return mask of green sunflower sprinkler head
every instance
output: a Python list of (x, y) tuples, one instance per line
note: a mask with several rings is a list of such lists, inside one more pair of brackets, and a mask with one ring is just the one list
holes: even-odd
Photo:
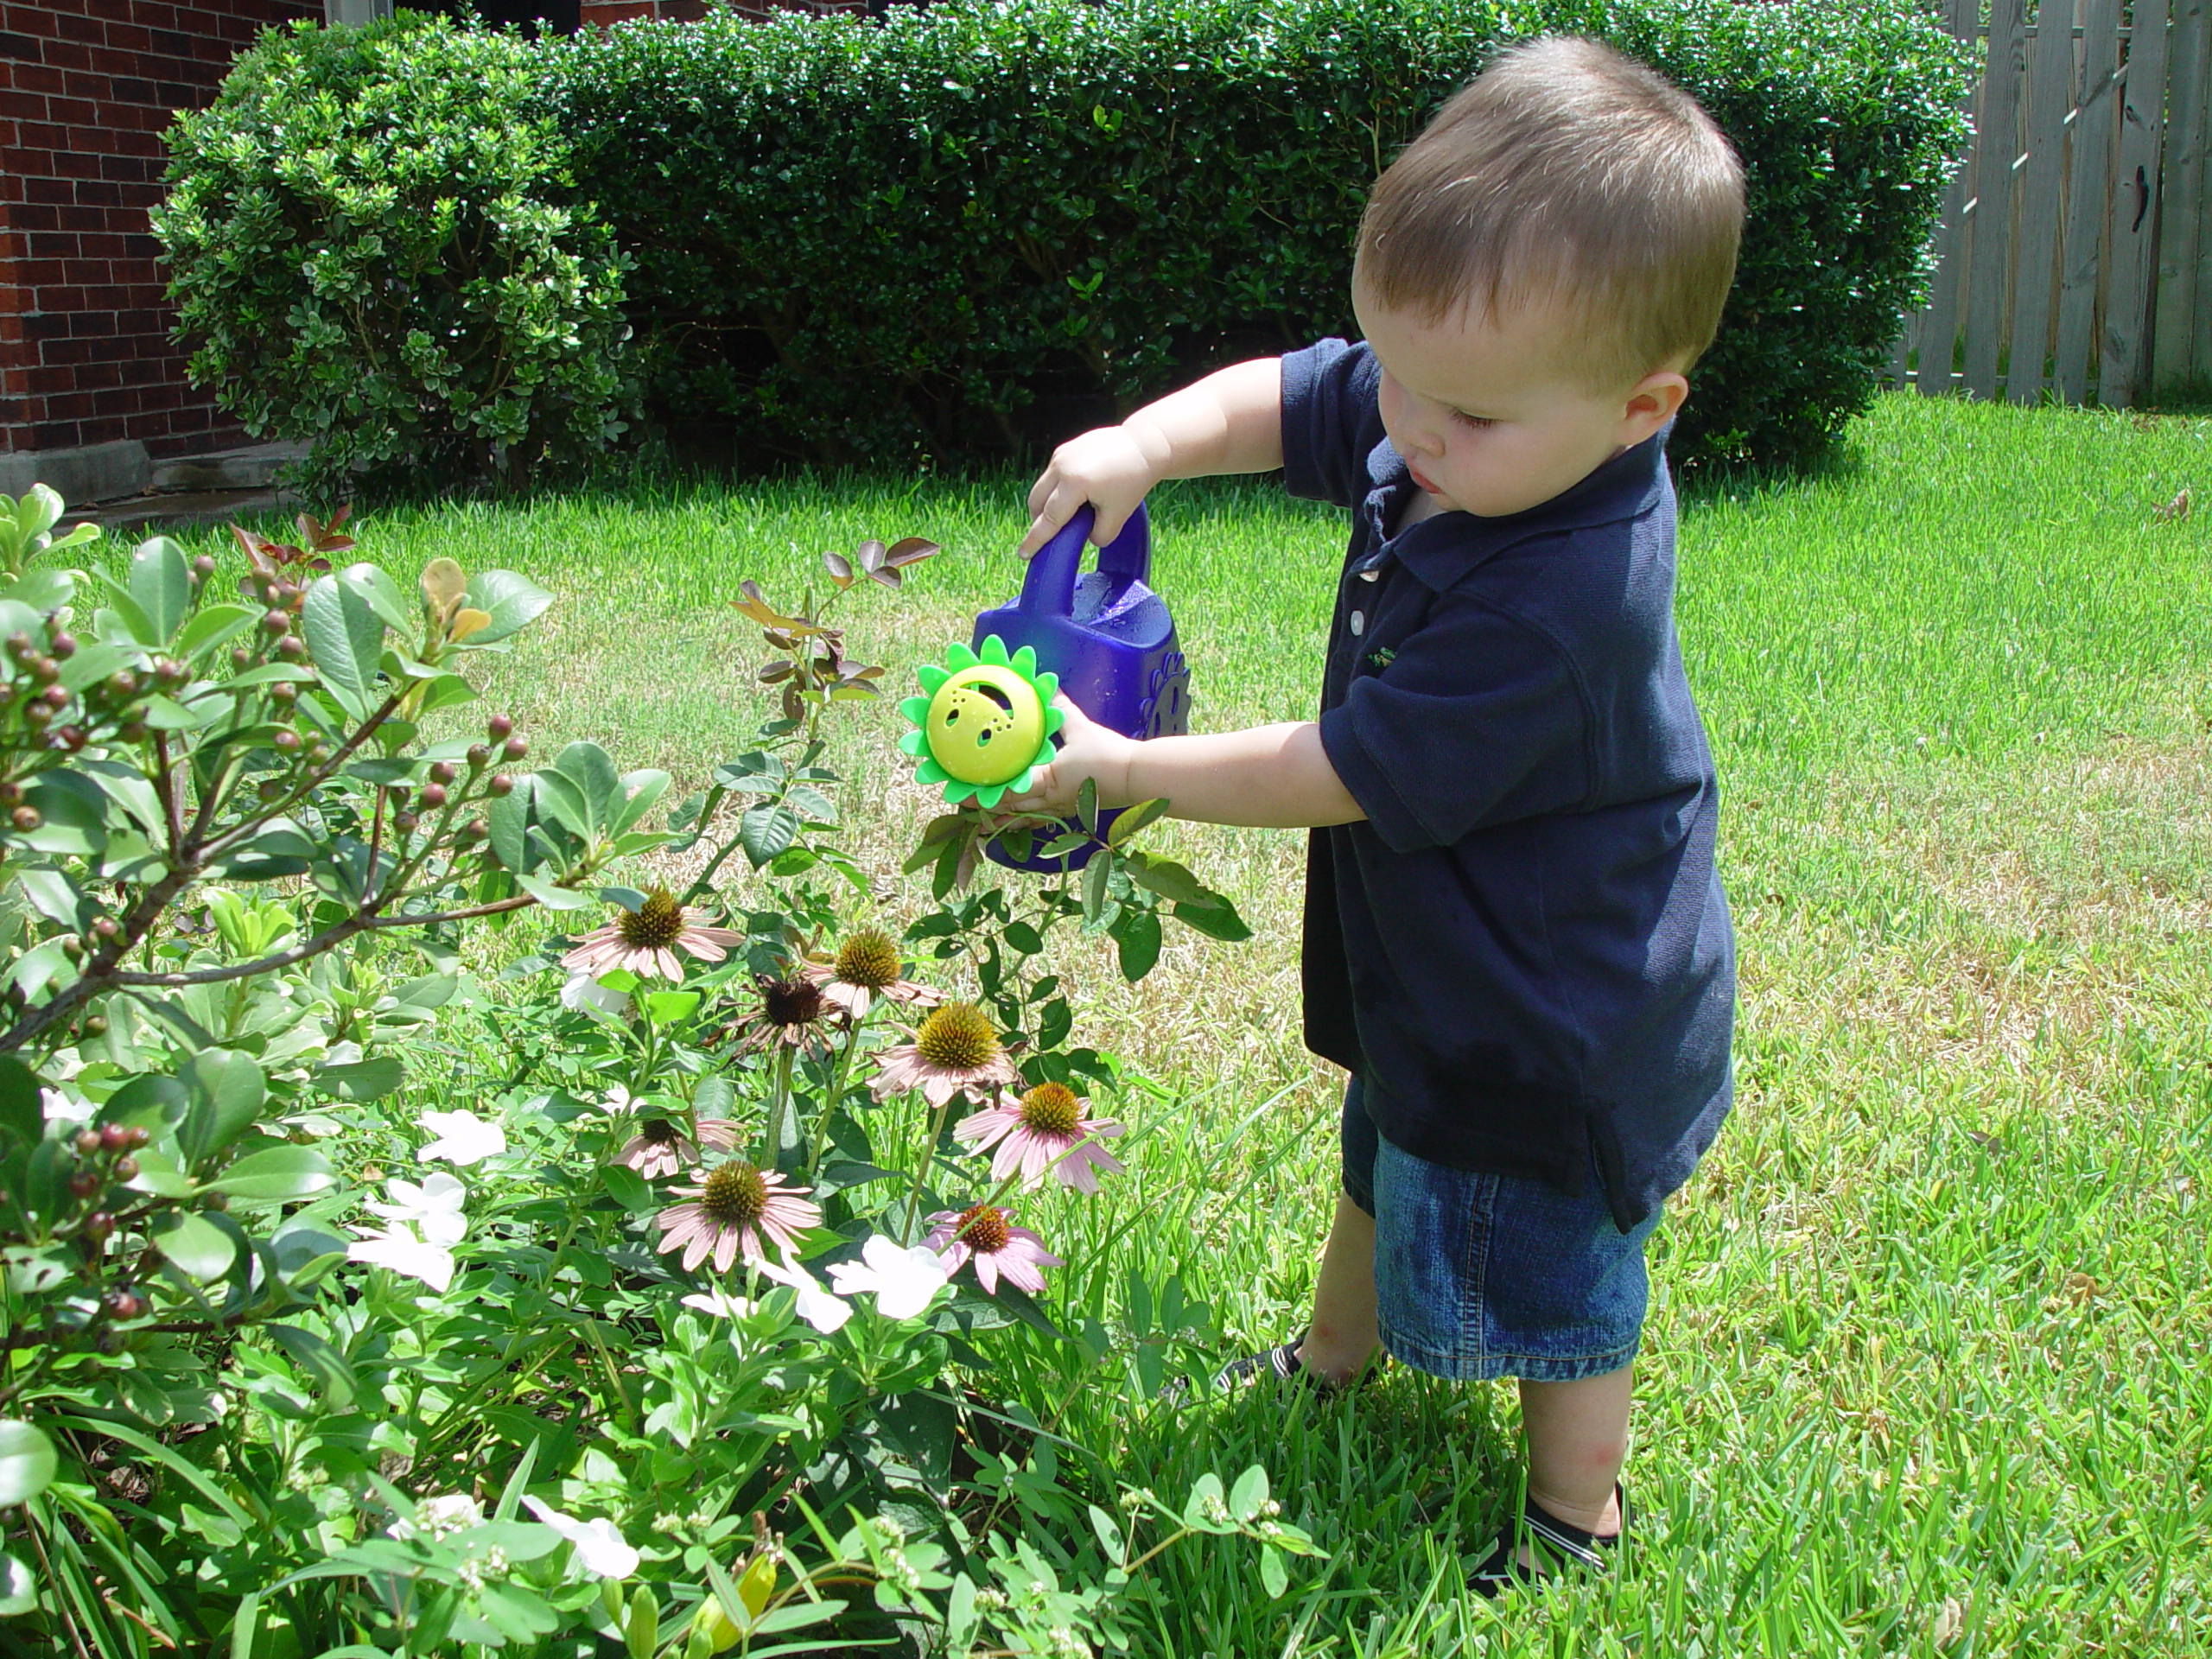
[(1011, 655), (996, 633), (985, 638), (980, 652), (957, 643), (950, 648), (944, 665), (922, 664), (918, 671), (924, 695), (903, 700), (900, 711), (918, 728), (899, 738), (900, 750), (918, 758), (918, 781), (944, 785), (943, 799), (956, 805), (971, 798), (985, 809), (995, 808), (1006, 795), (1024, 793), (1032, 786), (1035, 772), (1054, 758), (1051, 738), (1064, 725), (1064, 713), (1052, 705), (1058, 684), (1056, 674), (1038, 671), (1034, 651), (1027, 645)]

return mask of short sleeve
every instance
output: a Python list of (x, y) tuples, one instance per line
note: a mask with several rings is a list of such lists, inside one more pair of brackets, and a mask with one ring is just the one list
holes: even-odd
[(1472, 831), (1513, 820), (1576, 807), (1592, 792), (1585, 702), (1571, 663), (1558, 645), (1537, 630), (1478, 601), (1446, 594), (1427, 620), (1403, 641), (1380, 672), (1354, 678), (1342, 702), (1320, 716), (1325, 751), (1339, 778), (1383, 842), (1398, 853), (1452, 844)]
[(1292, 495), (1350, 508), (1369, 493), (1368, 457), (1384, 435), (1376, 404), (1380, 372), (1368, 346), (1328, 338), (1281, 359), (1282, 433), (1286, 489)]

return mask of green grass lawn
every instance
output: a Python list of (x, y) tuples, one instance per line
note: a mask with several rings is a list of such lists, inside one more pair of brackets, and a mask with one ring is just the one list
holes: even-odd
[[(1493, 1610), (1459, 1593), (1459, 1557), (1484, 1543), (1513, 1497), (1511, 1389), (1448, 1388), (1399, 1370), (1356, 1402), (1290, 1411), (1262, 1393), (1173, 1412), (1144, 1404), (1137, 1354), (1173, 1342), (1159, 1311), (1170, 1289), (1207, 1306), (1225, 1349), (1281, 1339), (1298, 1328), (1334, 1179), (1334, 1081), (1299, 1047), (1295, 970), (1301, 836), (1171, 829), (1166, 841), (1235, 898), (1260, 935), (1242, 948), (1184, 938), (1134, 992), (1103, 953), (1066, 964), (1086, 996), (1087, 1034), (1173, 1091), (1172, 1103), (1128, 1099), (1130, 1175), (1094, 1204), (1039, 1202), (1029, 1216), (1066, 1256), (1058, 1308), (1116, 1333), (1106, 1362), (1017, 1348), (993, 1381), (1127, 1481), (1178, 1494), (1200, 1469), (1265, 1462), (1287, 1511), (1333, 1553), (1333, 1564), (1271, 1602), (1246, 1554), (1193, 1541), (1154, 1563), (1153, 1651), (1174, 1655), (2204, 1654), (2212, 1641), (2212, 523), (2153, 516), (2183, 486), (2212, 489), (2212, 423), (1894, 398), (1855, 426), (1845, 461), (1815, 480), (1710, 485), (1688, 492), (1681, 529), (1681, 632), (1726, 791), (1723, 861), (1741, 939), (1738, 1113), (1658, 1236), (1629, 1489), (1642, 1515), (1626, 1575)], [(577, 735), (696, 782), (751, 721), (753, 634), (724, 603), (745, 575), (788, 594), (821, 550), (920, 532), (947, 552), (850, 617), (855, 652), (906, 673), (1014, 588), (1023, 479), (700, 487), (397, 513), (361, 525), (369, 552), (396, 570), (437, 551), (531, 575), (562, 602), (490, 675), (487, 704), (513, 712), (542, 753)], [(1155, 498), (1156, 579), (1180, 622), (1204, 728), (1311, 713), (1341, 521), (1261, 481), (1171, 486)], [(848, 721), (838, 751), (887, 873), (929, 804), (893, 770), (889, 709)]]

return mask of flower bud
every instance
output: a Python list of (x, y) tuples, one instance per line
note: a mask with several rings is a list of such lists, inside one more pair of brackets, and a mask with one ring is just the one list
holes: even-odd
[(202, 1209), (219, 1211), (227, 1210), (229, 1201), (227, 1195), (219, 1191), (204, 1193), (200, 1199)]
[(489, 836), (488, 824), (483, 818), (470, 820), (463, 828), (462, 834), (465, 838), (472, 842), (483, 840)]
[(425, 810), (434, 810), (442, 808), (448, 801), (448, 791), (442, 784), (432, 783), (423, 786), (420, 793), (420, 804)]
[(413, 812), (402, 811), (395, 815), (392, 821), (395, 830), (401, 834), (411, 833), (417, 828), (418, 819)]
[(528, 754), (528, 743), (523, 737), (510, 737), (502, 747), (502, 754), (507, 760), (518, 761)]
[(93, 1212), (86, 1217), (82, 1229), (82, 1236), (94, 1245), (103, 1243), (115, 1231), (116, 1223), (113, 1214), (102, 1211)]
[(23, 797), (22, 786), (20, 782), (13, 779), (0, 780), (0, 804), (11, 807), (21, 803)]
[(453, 782), (456, 775), (456, 770), (451, 763), (442, 760), (432, 764), (429, 770), (429, 778), (434, 784), (446, 785)]
[(63, 935), (60, 940), (60, 947), (66, 957), (73, 963), (82, 959), (86, 947), (83, 940), (77, 934)]
[(27, 704), (22, 713), (24, 722), (35, 729), (42, 728), (52, 721), (54, 710), (42, 701), (35, 700)]
[(48, 652), (55, 659), (65, 660), (73, 656), (78, 648), (79, 643), (75, 637), (66, 632), (56, 632), (50, 637)]
[(89, 1038), (97, 1038), (105, 1034), (108, 1029), (108, 1022), (105, 1015), (94, 1014), (86, 1018), (81, 1023), (80, 1029), (83, 1034)]
[(513, 722), (511, 717), (502, 714), (493, 715), (486, 722), (487, 735), (495, 742), (503, 741), (510, 735), (513, 729)]
[(125, 743), (133, 744), (143, 742), (148, 735), (148, 728), (142, 720), (131, 720), (118, 728), (116, 734), (119, 741)]
[(114, 1179), (119, 1182), (127, 1183), (135, 1179), (140, 1172), (135, 1159), (126, 1156), (118, 1160), (113, 1166)]
[(57, 712), (67, 706), (71, 700), (72, 695), (67, 689), (58, 684), (53, 684), (47, 687), (40, 695), (43, 701)]
[(153, 673), (157, 684), (167, 686), (181, 683), (188, 677), (189, 670), (186, 664), (175, 659), (162, 658), (156, 660), (153, 666)]
[(102, 1150), (103, 1136), (100, 1130), (89, 1128), (80, 1131), (73, 1137), (73, 1145), (79, 1156), (89, 1158)]
[(514, 780), (510, 775), (504, 773), (494, 773), (486, 784), (486, 793), (494, 798), (503, 798), (511, 793), (514, 786)]
[(28, 633), (18, 632), (7, 636), (4, 647), (10, 658), (20, 664), (29, 660), (35, 653), (34, 642)]
[(273, 802), (282, 798), (287, 791), (287, 785), (281, 780), (271, 779), (263, 780), (257, 787), (257, 794), (259, 800), (265, 804)]
[(290, 626), (290, 617), (285, 612), (273, 608), (266, 612), (261, 621), (262, 629), (272, 636), (283, 634), (289, 632)]
[(81, 1201), (93, 1197), (102, 1190), (105, 1184), (99, 1176), (91, 1171), (80, 1170), (72, 1174), (67, 1180), (67, 1189), (71, 1196)]
[(301, 740), (296, 733), (289, 730), (283, 730), (277, 733), (272, 740), (273, 746), (281, 752), (288, 754), (296, 753), (302, 747)]
[(134, 1151), (148, 1146), (150, 1137), (149, 1133), (142, 1127), (133, 1125), (125, 1129), (124, 1148), (128, 1151)]
[(125, 1149), (128, 1134), (127, 1127), (120, 1123), (111, 1122), (102, 1126), (98, 1133), (103, 1148), (110, 1153), (118, 1153)]
[(213, 574), (216, 567), (213, 557), (204, 554), (194, 558), (191, 563), (191, 570), (203, 578)]
[(72, 753), (81, 751), (89, 741), (89, 734), (85, 728), (76, 725), (68, 725), (57, 729), (48, 740), (49, 747)]
[(229, 655), (233, 669), (242, 671), (250, 666), (253, 659), (251, 654), (243, 647), (234, 647)]
[(37, 657), (28, 666), (30, 676), (35, 682), (42, 685), (49, 685), (59, 678), (60, 664), (53, 657)]
[(137, 689), (137, 678), (127, 671), (119, 671), (108, 677), (105, 683), (106, 692), (118, 699), (130, 697)]
[(10, 815), (11, 823), (16, 830), (27, 833), (39, 829), (42, 823), (42, 817), (35, 808), (26, 804), (15, 807)]
[(298, 660), (306, 658), (308, 649), (303, 640), (294, 635), (288, 634), (277, 642), (276, 648), (277, 656), (290, 660)]
[(269, 688), (269, 695), (272, 700), (279, 703), (291, 703), (297, 698), (297, 688), (290, 682), (275, 682)]
[(467, 765), (472, 773), (481, 770), (491, 760), (491, 751), (487, 744), (479, 743), (471, 746), (467, 752), (466, 758)]

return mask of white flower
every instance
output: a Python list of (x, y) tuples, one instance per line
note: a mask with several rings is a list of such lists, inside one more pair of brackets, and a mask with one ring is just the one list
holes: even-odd
[(599, 984), (596, 978), (589, 973), (579, 972), (569, 975), (558, 995), (562, 1006), (607, 1024), (617, 1024), (626, 1016), (630, 1000), (628, 995)]
[(702, 1293), (686, 1296), (682, 1299), (683, 1305), (702, 1311), (716, 1317), (736, 1320), (748, 1317), (753, 1310), (753, 1304), (746, 1299), (731, 1295), (717, 1287)]
[(796, 1310), (798, 1317), (823, 1335), (836, 1332), (850, 1318), (850, 1306), (823, 1287), (820, 1282), (786, 1250), (780, 1268), (763, 1260), (754, 1263), (760, 1272), (772, 1281), (791, 1287), (798, 1293)]
[(394, 1178), (386, 1182), (386, 1190), (397, 1202), (391, 1205), (366, 1199), (364, 1206), (372, 1213), (417, 1230), (427, 1243), (443, 1246), (457, 1243), (466, 1235), (467, 1221), (461, 1211), (467, 1190), (456, 1178), (444, 1172), (434, 1172), (420, 1185)]
[(417, 1152), (417, 1161), (425, 1162), (442, 1159), (463, 1167), (505, 1152), (508, 1145), (503, 1130), (498, 1123), (487, 1122), (466, 1109), (446, 1112), (423, 1112), (420, 1120), (437, 1138)]
[(850, 1297), (865, 1292), (874, 1294), (878, 1313), (894, 1321), (911, 1318), (925, 1309), (949, 1276), (937, 1253), (920, 1244), (902, 1249), (883, 1235), (872, 1235), (863, 1246), (861, 1263), (834, 1263), (828, 1269), (833, 1287), (839, 1294)]
[(454, 1493), (423, 1499), (417, 1503), (414, 1518), (395, 1521), (387, 1530), (390, 1536), (403, 1540), (423, 1536), (433, 1540), (481, 1524), (484, 1519), (480, 1504), (473, 1496), (464, 1493)]
[(356, 1225), (353, 1230), (363, 1236), (348, 1248), (348, 1259), (381, 1267), (418, 1280), (442, 1294), (449, 1287), (456, 1267), (451, 1249), (421, 1240), (408, 1224), (400, 1221), (382, 1233)]
[(535, 1497), (524, 1497), (524, 1503), (540, 1521), (574, 1546), (576, 1560), (592, 1577), (622, 1580), (635, 1573), (641, 1560), (639, 1550), (629, 1545), (610, 1520), (601, 1517), (582, 1522), (554, 1510)]
[(46, 1122), (83, 1122), (92, 1118), (96, 1109), (94, 1103), (73, 1097), (62, 1091), (50, 1088), (41, 1088), (41, 1116)]

